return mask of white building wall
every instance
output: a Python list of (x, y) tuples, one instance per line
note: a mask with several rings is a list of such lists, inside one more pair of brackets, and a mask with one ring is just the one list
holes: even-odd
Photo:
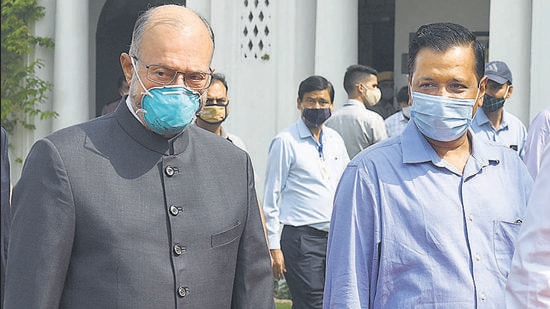
[(77, 123), (88, 120), (91, 102), (89, 100), (90, 82), (91, 76), (89, 70), (89, 9), (87, 1), (60, 0), (40, 0), (37, 5), (45, 7), (45, 16), (35, 24), (34, 35), (53, 38), (55, 43), (54, 49), (37, 48), (33, 57), (43, 59), (46, 65), (44, 69), (38, 72), (38, 76), (53, 83), (54, 87), (48, 95), (47, 103), (39, 107), (44, 110), (52, 110), (58, 113), (59, 117), (45, 120), (33, 119), (37, 129), (32, 132), (25, 129), (17, 130), (10, 141), (15, 147), (10, 158), (14, 162), (10, 175), (15, 181), (19, 178), (22, 165), (18, 162), (25, 157), (34, 141), (58, 129)]
[(531, 94), (530, 98), (529, 121), (533, 119), (535, 115), (543, 109), (550, 106), (550, 100), (548, 97), (548, 90), (543, 87), (547, 87), (548, 77), (548, 72), (550, 72), (550, 62), (549, 58), (550, 44), (550, 37), (548, 31), (550, 28), (550, 21), (549, 17), (550, 9), (550, 1), (546, 0), (532, 0), (531, 37), (531, 49), (530, 78), (529, 76), (530, 86), (529, 90)]
[(260, 30), (267, 24), (270, 31), (268, 36), (264, 36), (265, 52), (261, 55), (269, 55), (269, 59), (244, 58), (242, 50), (247, 48), (243, 32), (244, 26), (250, 24), (247, 20), (251, 5), (246, 8), (242, 2), (222, 0), (213, 0), (209, 6), (203, 2), (196, 6), (197, 0), (188, 2), (188, 6), (198, 11), (210, 20), (216, 37), (216, 48), (212, 65), (217, 71), (225, 74), (228, 80), (231, 112), (224, 126), (229, 131), (241, 137), (246, 143), (253, 162), (256, 173), (258, 194), (262, 197), (265, 171), (269, 144), (276, 134), (296, 121), (298, 116), (296, 101), (299, 83), (308, 76), (314, 74), (323, 75), (334, 84), (336, 95), (336, 102), (342, 102), (345, 97), (342, 85), (343, 75), (347, 66), (357, 61), (357, 4), (356, 0), (341, 3), (325, 0), (291, 0), (269, 1), (269, 6), (265, 7), (265, 2), (259, 1), (265, 17)]
[(91, 77), (88, 70), (90, 58), (89, 47), (89, 13), (88, 2), (84, 1), (64, 0), (57, 0), (56, 5), (55, 28), (55, 47), (54, 51), (55, 59), (53, 64), (54, 72), (53, 110), (59, 113), (59, 117), (52, 119), (53, 130), (57, 130), (68, 126), (88, 120), (90, 116), (89, 112), (92, 102), (88, 102)]
[(532, 11), (531, 0), (524, 1), (508, 0), (492, 0), (490, 10), (490, 24), (489, 61), (497, 60), (504, 61), (509, 67), (512, 73), (514, 89), (512, 96), (507, 101), (504, 108), (509, 112), (521, 119), (525, 125), (529, 124), (530, 97), (531, 61), (531, 17)]
[(89, 103), (88, 110), (88, 114), (91, 119), (96, 113), (96, 107), (94, 103), (96, 102), (96, 56), (96, 35), (98, 23), (99, 18), (103, 7), (107, 0), (93, 0), (88, 2), (89, 8), (89, 19), (88, 36), (89, 56), (88, 63), (89, 81), (88, 97)]
[[(52, 122), (50, 119), (42, 120), (35, 118), (33, 122), (37, 130), (32, 131), (25, 129), (16, 130), (13, 134), (8, 137), (10, 143), (13, 147), (9, 148), (10, 164), (10, 175), (13, 185), (20, 176), (23, 162), (34, 141), (52, 132)], [(55, 19), (55, 0), (39, 0), (38, 4), (46, 8), (44, 17), (36, 22), (34, 26), (34, 32), (36, 36), (53, 38), (55, 33), (54, 29)], [(29, 62), (35, 59), (43, 59), (45, 66), (41, 69), (36, 71), (36, 75), (43, 80), (49, 81), (53, 81), (54, 75), (53, 65), (54, 59), (54, 49), (49, 49), (38, 47), (29, 58)], [(53, 110), (52, 103), (53, 92), (51, 91), (46, 94), (48, 98), (45, 103), (38, 106), (42, 110)]]
[(323, 76), (330, 80), (333, 84), (335, 89), (335, 108), (338, 109), (347, 101), (347, 95), (343, 87), (343, 80), (346, 69), (349, 65), (357, 64), (358, 56), (358, 0), (343, 1), (319, 0), (317, 10), (316, 31), (317, 35), (315, 55), (315, 73)]

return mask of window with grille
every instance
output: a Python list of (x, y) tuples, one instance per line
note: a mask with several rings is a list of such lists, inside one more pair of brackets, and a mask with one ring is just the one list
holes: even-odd
[(271, 47), (271, 41), (270, 37), (271, 27), (271, 9), (269, 0), (243, 0), (243, 4), (241, 18), (241, 30), (242, 32), (240, 48), (242, 57), (247, 60), (269, 60)]

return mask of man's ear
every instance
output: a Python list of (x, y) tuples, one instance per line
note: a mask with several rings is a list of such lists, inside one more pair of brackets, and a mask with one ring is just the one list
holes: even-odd
[(507, 94), (505, 98), (505, 99), (509, 99), (507, 98), (511, 97), (513, 90), (513, 85), (511, 84), (510, 83), (509, 88)]
[(130, 84), (133, 76), (134, 70), (131, 59), (130, 55), (126, 53), (121, 53), (120, 57), (120, 61), (121, 67), (127, 82)]
[(479, 85), (479, 96), (480, 97), (476, 98), (476, 104), (479, 108), (480, 107), (483, 105), (483, 99), (485, 94), (488, 78), (489, 77), (485, 76), (480, 80)]
[(226, 106), (226, 116), (229, 115), (230, 111), (230, 107), (229, 105), (230, 101), (231, 100), (227, 99)]

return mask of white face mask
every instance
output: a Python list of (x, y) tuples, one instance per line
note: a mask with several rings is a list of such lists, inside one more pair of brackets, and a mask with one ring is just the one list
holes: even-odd
[(367, 86), (366, 85), (362, 85), (365, 87), (366, 91), (364, 96), (365, 100), (365, 103), (369, 106), (373, 106), (377, 104), (380, 101), (381, 97), (381, 92), (379, 88), (371, 89), (367, 88)]
[(411, 106), (406, 106), (402, 108), (402, 112), (405, 118), (410, 119), (411, 115)]

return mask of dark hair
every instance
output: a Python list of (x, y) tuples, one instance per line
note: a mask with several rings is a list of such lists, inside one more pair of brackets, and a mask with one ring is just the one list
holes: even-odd
[(228, 87), (226, 79), (224, 74), (220, 73), (213, 73), (212, 76), (212, 82), (216, 80), (221, 82), (224, 86), (226, 90), (226, 92), (228, 91)]
[(435, 23), (420, 26), (409, 44), (408, 59), (408, 68), (409, 76), (412, 80), (415, 64), (416, 57), (420, 49), (425, 48), (429, 48), (436, 51), (442, 52), (446, 51), (452, 47), (459, 46), (468, 46), (472, 47), (475, 55), (475, 70), (478, 81), (484, 76), (484, 48), (482, 44), (476, 40), (475, 35), (462, 25), (451, 23)]
[(355, 89), (355, 85), (367, 76), (372, 75), (377, 76), (378, 74), (377, 70), (369, 66), (357, 64), (356, 65), (352, 65), (348, 67), (344, 76), (343, 86), (345, 90), (348, 95), (352, 93)]
[(303, 99), (304, 94), (309, 92), (316, 91), (328, 90), (330, 97), (332, 103), (334, 100), (334, 88), (331, 82), (322, 76), (316, 75), (312, 75), (301, 82), (299, 86), (298, 95), (299, 99)]
[(407, 102), (409, 101), (408, 86), (404, 86), (398, 91), (396, 99), (398, 103)]

